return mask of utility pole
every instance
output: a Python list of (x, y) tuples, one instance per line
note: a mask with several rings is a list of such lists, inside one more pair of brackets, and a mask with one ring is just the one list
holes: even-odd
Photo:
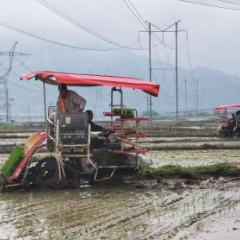
[[(151, 23), (149, 23), (149, 79), (151, 83), (152, 81), (152, 74), (151, 59)], [(149, 98), (150, 97), (149, 101), (150, 107), (150, 126), (152, 126), (152, 97), (150, 94)]]
[(10, 107), (9, 98), (8, 79), (9, 76), (12, 69), (13, 64), (14, 56), (30, 56), (30, 54), (26, 54), (21, 52), (15, 52), (15, 47), (16, 49), (17, 42), (15, 42), (13, 46), (9, 52), (0, 52), (0, 56), (8, 56), (9, 58), (9, 66), (5, 73), (1, 76), (0, 77), (0, 101), (4, 101), (3, 108), (5, 109), (6, 117), (6, 122), (9, 122), (11, 118), (10, 116), (11, 110), (10, 112)]
[[(101, 119), (101, 115), (103, 111), (103, 102), (102, 91), (103, 87), (101, 85), (100, 87), (96, 87), (95, 90), (96, 91), (95, 94), (95, 100), (94, 111), (94, 115), (97, 120), (98, 117), (98, 112), (100, 112), (100, 117)], [(106, 69), (103, 75), (106, 76), (106, 75), (108, 71), (108, 69)], [(90, 68), (89, 71), (92, 75), (93, 74)]]
[(178, 20), (175, 24), (175, 34), (176, 40), (175, 38), (176, 47), (175, 45), (176, 51), (176, 55), (175, 59), (176, 63), (175, 62), (176, 68), (176, 122), (178, 125), (178, 109), (179, 111), (178, 106), (178, 25), (179, 21)]
[(30, 126), (30, 108), (28, 108), (28, 120)]
[(197, 122), (198, 120), (198, 79), (195, 81), (197, 81), (196, 85), (197, 83)]
[[(150, 82), (152, 81), (152, 77), (151, 79), (152, 74), (152, 70), (167, 70), (163, 68), (152, 68), (151, 63), (151, 33), (154, 33), (153, 37), (157, 39), (159, 41), (161, 41), (156, 35), (155, 33), (160, 33), (158, 32), (167, 33), (174, 33), (175, 31), (176, 42), (175, 40), (176, 48), (175, 65), (176, 65), (174, 69), (175, 69), (176, 73), (176, 122), (178, 122), (178, 80), (178, 32), (187, 32), (187, 30), (178, 30), (178, 24), (180, 21), (180, 20), (163, 30), (153, 25), (158, 30), (151, 30), (151, 23), (149, 23), (149, 25), (148, 29), (145, 30), (147, 31), (139, 31), (142, 32), (149, 33), (149, 74)], [(150, 123), (152, 120), (152, 97), (147, 95), (147, 104), (151, 105), (150, 106)], [(175, 30), (169, 30), (174, 24), (175, 26)], [(149, 104), (149, 100), (150, 98), (150, 102)]]
[(187, 116), (187, 82), (185, 78), (185, 93), (186, 107), (186, 118)]

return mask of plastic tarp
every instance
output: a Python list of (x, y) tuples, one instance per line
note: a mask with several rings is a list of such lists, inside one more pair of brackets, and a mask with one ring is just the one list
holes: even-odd
[(232, 105), (227, 105), (216, 107), (215, 111), (218, 111), (223, 109), (232, 108), (240, 107), (240, 104), (234, 104)]
[(54, 85), (58, 85), (63, 83), (69, 86), (104, 86), (123, 87), (135, 89), (139, 89), (152, 95), (153, 96), (158, 96), (160, 87), (160, 85), (150, 82), (139, 79), (130, 78), (126, 77), (104, 76), (99, 75), (77, 74), (73, 73), (51, 72), (41, 71), (43, 72), (36, 72), (23, 74), (20, 79), (30, 80), (31, 78), (35, 78), (36, 80), (40, 80), (48, 84)]

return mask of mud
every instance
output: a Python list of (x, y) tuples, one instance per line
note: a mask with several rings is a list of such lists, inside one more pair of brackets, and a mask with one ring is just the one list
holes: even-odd
[[(178, 240), (182, 239), (211, 240), (239, 239), (240, 204), (240, 179), (234, 178), (210, 178), (194, 180), (186, 179), (158, 179), (147, 181), (142, 181), (133, 177), (125, 177), (120, 185), (84, 185), (74, 190), (52, 191), (48, 189), (36, 189), (29, 192), (21, 189), (13, 192), (0, 193), (0, 239), (79, 239), (132, 239), (158, 239), (162, 240), (167, 239)], [(148, 154), (154, 161), (153, 167), (163, 166), (167, 164), (186, 166), (210, 165), (219, 162), (240, 163), (240, 150), (203, 150), (187, 151), (177, 150), (175, 151), (154, 151)], [(0, 168), (7, 158), (9, 154), (0, 154)], [(40, 158), (43, 154), (37, 154)]]
[(150, 166), (155, 167), (157, 167), (170, 164), (173, 165), (180, 165), (184, 167), (196, 166), (203, 165), (208, 165), (215, 164), (221, 162), (236, 163), (240, 163), (240, 151), (238, 150), (183, 150), (176, 150), (174, 151), (152, 151), (148, 153), (147, 152), (147, 156), (151, 158), (153, 161), (153, 165)]
[(0, 139), (0, 146), (3, 146), (17, 144), (15, 145), (23, 144), (26, 140), (26, 138), (18, 138), (16, 139)]
[[(233, 216), (236, 219), (236, 214), (230, 215), (239, 210), (238, 203), (239, 205), (240, 194), (238, 190), (239, 182), (236, 180), (235, 187), (228, 191), (207, 189), (192, 190), (191, 188), (177, 190), (153, 189), (146, 188), (142, 189), (131, 186), (131, 189), (127, 183), (125, 187), (121, 187), (100, 189), (96, 187), (77, 189), (79, 190), (67, 190), (59, 192), (46, 190), (42, 191), (34, 191), (28, 192), (22, 191), (0, 194), (1, 217), (0, 222), (1, 239), (7, 239), (10, 233), (16, 239), (179, 239), (183, 236), (189, 239), (201, 232), (208, 223), (218, 225), (217, 220), (223, 220), (223, 224), (225, 223), (224, 218)], [(142, 182), (143, 185), (149, 183)]]
[(15, 137), (19, 137), (26, 138), (32, 135), (33, 134), (35, 133), (31, 132), (27, 132), (13, 133), (4, 133), (0, 132), (0, 138), (4, 138), (3, 137), (7, 138), (11, 138), (17, 136)]
[[(187, 142), (192, 141), (190, 142), (201, 141), (207, 142), (210, 141), (229, 141), (227, 140), (234, 141), (239, 141), (239, 139), (230, 139), (226, 138), (224, 139), (220, 137), (149, 137), (147, 138), (143, 138), (139, 139), (139, 142), (148, 142), (150, 143), (157, 142), (155, 143), (160, 142)], [(134, 139), (133, 137), (132, 139)]]
[[(141, 143), (141, 146), (144, 147), (152, 147), (150, 146), (159, 147), (157, 146), (161, 147), (166, 146), (164, 147), (173, 146), (179, 146), (186, 147), (195, 146), (197, 147), (205, 145), (206, 143), (205, 141), (188, 142), (184, 142), (178, 141), (180, 142), (171, 142), (153, 143)], [(239, 141), (211, 141), (207, 142), (208, 145), (216, 145), (233, 146), (238, 146), (240, 145)]]

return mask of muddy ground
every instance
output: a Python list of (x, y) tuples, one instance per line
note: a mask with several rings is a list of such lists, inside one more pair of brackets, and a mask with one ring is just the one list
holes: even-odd
[[(110, 239), (169, 239), (224, 240), (229, 239), (234, 240), (239, 239), (240, 229), (240, 180), (231, 178), (213, 178), (192, 180), (184, 179), (167, 179), (144, 181), (131, 177), (125, 177), (121, 186), (100, 184), (96, 185), (84, 185), (74, 190), (53, 191), (48, 189), (34, 189), (29, 192), (19, 189), (12, 192), (0, 193), (0, 239)], [(156, 167), (171, 164), (185, 166), (193, 166), (214, 164), (219, 162), (240, 163), (240, 150), (235, 150), (178, 150), (174, 151), (153, 151), (147, 154), (155, 161), (152, 167)], [(205, 138), (186, 139), (180, 138), (175, 139), (168, 138), (147, 139), (154, 144), (163, 142), (167, 144), (171, 142), (176, 144), (204, 142)], [(0, 167), (5, 161), (10, 154), (0, 154)], [(217, 143), (223, 139), (209, 138), (205, 140)], [(226, 142), (237, 142), (234, 140), (222, 140)], [(10, 143), (14, 140), (8, 139)]]
[[(203, 189), (191, 189), (189, 184), (181, 183), (187, 187), (182, 190), (175, 186), (180, 183), (162, 182), (126, 182), (124, 186), (106, 188), (95, 186), (73, 190), (58, 191), (42, 190), (36, 190), (29, 192), (19, 190), (11, 193), (4, 193), (0, 195), (1, 212), (0, 217), (0, 239), (197, 239), (216, 239), (220, 239), (219, 236), (224, 233), (226, 238), (221, 239), (232, 239), (239, 236), (240, 209), (239, 204), (240, 198), (239, 181), (231, 181), (231, 188), (228, 181), (223, 178), (213, 183), (209, 180), (205, 181)], [(163, 186), (172, 186), (173, 188), (167, 189)], [(223, 233), (215, 230), (223, 228)], [(216, 186), (221, 186), (221, 189), (216, 189)], [(226, 183), (226, 189), (222, 187)]]

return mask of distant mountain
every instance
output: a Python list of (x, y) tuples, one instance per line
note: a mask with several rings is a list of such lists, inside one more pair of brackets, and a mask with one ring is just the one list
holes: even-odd
[[(199, 79), (198, 91), (199, 109), (212, 109), (220, 105), (239, 103), (240, 78), (237, 76), (231, 76), (223, 72), (201, 67), (194, 68), (193, 75), (189, 70), (179, 67), (179, 111), (185, 111), (186, 108), (185, 87), (184, 81), (187, 80), (187, 100), (188, 110), (194, 110), (197, 106), (197, 90), (196, 80), (193, 85), (193, 79)], [(46, 70), (59, 71), (89, 73), (90, 71), (94, 74), (103, 74), (108, 68), (107, 75), (114, 76), (120, 76), (140, 78), (145, 80), (149, 79), (148, 65), (143, 57), (137, 55), (129, 56), (126, 54), (116, 58), (112, 55), (102, 58), (100, 55), (98, 58), (85, 55), (76, 56), (74, 52), (72, 56), (66, 56), (64, 60), (59, 61), (60, 55), (53, 56), (57, 59), (52, 59), (51, 63)], [(42, 82), (32, 80), (28, 82), (24, 80), (20, 82), (19, 78), (11, 74), (9, 80), (10, 98), (15, 101), (11, 101), (11, 109), (14, 119), (20, 121), (28, 118), (28, 111), (33, 118), (33, 121), (38, 119), (41, 120), (44, 112), (43, 103)], [(165, 76), (163, 71), (153, 71), (154, 77), (152, 78), (153, 82), (161, 84), (159, 98), (153, 98), (153, 109), (159, 113), (175, 111), (175, 95), (176, 91), (175, 82), (175, 74), (174, 70), (168, 70)], [(109, 111), (110, 97), (110, 87), (89, 87), (85, 88), (81, 87), (72, 88), (87, 100), (86, 109), (92, 109), (98, 119), (103, 118), (102, 111)], [(147, 94), (138, 90), (124, 89), (124, 103), (127, 107), (136, 108), (141, 113), (147, 110)], [(47, 86), (47, 105), (54, 105), (58, 96), (57, 88), (52, 86)], [(28, 64), (32, 64), (31, 69), (42, 70), (37, 67), (40, 63), (36, 61)], [(161, 61), (161, 66), (164, 68), (168, 67), (173, 68), (174, 66), (167, 66), (167, 63)], [(120, 103), (119, 96), (116, 95), (115, 100)], [(160, 64), (155, 59), (153, 65)], [(18, 74), (20, 75), (26, 71), (21, 70)], [(5, 103), (0, 101), (1, 106)], [(3, 114), (1, 118), (5, 118)]]

